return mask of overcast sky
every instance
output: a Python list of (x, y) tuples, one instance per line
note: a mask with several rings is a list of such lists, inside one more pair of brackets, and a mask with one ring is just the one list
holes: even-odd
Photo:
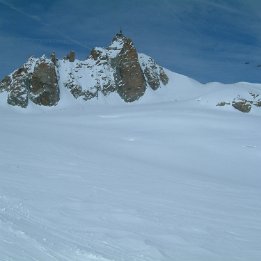
[(30, 55), (38, 56), (44, 53), (48, 54), (55, 50), (58, 56), (62, 57), (71, 49), (76, 51), (78, 58), (85, 60), (93, 46), (107, 46), (116, 32), (121, 28), (126, 35), (132, 38), (138, 50), (151, 56), (161, 65), (172, 70), (192, 77), (202, 82), (212, 81), (231, 82), (242, 81), (261, 82), (261, 0), (0, 0), (0, 74), (1, 78), (25, 62)]

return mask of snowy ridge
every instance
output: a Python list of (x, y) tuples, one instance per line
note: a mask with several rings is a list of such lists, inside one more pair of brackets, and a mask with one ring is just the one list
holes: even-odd
[[(233, 84), (212, 83), (202, 84), (188, 77), (164, 69), (169, 78), (167, 86), (161, 85), (155, 92), (148, 87), (145, 95), (133, 104), (140, 104), (170, 102), (191, 102), (200, 106), (210, 107), (219, 110), (235, 110), (231, 105), (233, 100), (238, 99), (244, 99), (256, 103), (261, 101), (261, 84), (255, 84), (242, 82)], [(113, 69), (106, 64), (95, 64), (93, 60), (88, 60), (82, 61), (76, 60), (72, 63), (67, 60), (59, 60), (57, 73), (59, 76), (59, 86), (72, 83), (76, 86), (81, 86), (82, 91), (87, 91), (92, 93), (98, 97), (87, 102), (78, 100), (76, 101), (67, 88), (60, 88), (61, 94), (60, 104), (56, 105), (57, 109), (67, 107), (75, 107), (79, 103), (80, 106), (84, 106), (99, 104), (122, 105), (124, 103), (116, 93), (111, 93), (104, 95), (101, 93), (97, 96), (97, 89), (93, 87), (98, 83), (105, 84), (110, 84), (113, 80)], [(140, 53), (139, 57), (141, 65), (145, 69), (144, 64), (154, 64), (155, 62), (148, 56)], [(26, 65), (29, 71), (32, 71), (39, 61), (35, 58), (30, 58)], [(0, 96), (2, 98), (1, 107), (6, 107), (5, 102), (6, 96), (3, 92)], [(260, 109), (256, 106), (252, 106), (251, 112), (259, 113)], [(219, 107), (216, 105), (221, 102), (226, 102), (225, 106)], [(42, 57), (45, 62), (51, 63), (50, 59)], [(48, 108), (39, 108), (39, 110), (51, 110)], [(156, 69), (159, 73), (160, 67), (156, 65)], [(31, 104), (29, 108), (37, 108)]]
[[(260, 103), (261, 99), (261, 84), (244, 83), (244, 82), (232, 84), (212, 83), (202, 84), (188, 77), (172, 72), (157, 65), (152, 58), (144, 54), (139, 54), (139, 61), (144, 72), (147, 67), (153, 68), (150, 73), (160, 74), (161, 69), (165, 71), (170, 81), (164, 86), (161, 82), (159, 88), (155, 91), (151, 90), (148, 86), (145, 95), (135, 102), (135, 104), (150, 103), (173, 102), (181, 102), (190, 101), (202, 106), (225, 110), (235, 110), (231, 105), (234, 99), (242, 99), (250, 101), (254, 104)], [(91, 58), (84, 61), (76, 60), (73, 62), (64, 59), (58, 61), (56, 70), (59, 82), (61, 99), (56, 108), (77, 106), (77, 103), (88, 106), (88, 104), (108, 104), (115, 105), (124, 103), (116, 93), (112, 92), (105, 93), (103, 92), (97, 92), (97, 85), (104, 86), (109, 86), (114, 84), (114, 80), (113, 76), (115, 72), (113, 68), (106, 62), (97, 62)], [(85, 101), (81, 102), (74, 99), (79, 97), (76, 93), (74, 98), (70, 92), (70, 83), (73, 87), (78, 86), (81, 91), (90, 93), (96, 98), (89, 100), (87, 104)], [(39, 59), (31, 57), (24, 66), (31, 76), (35, 67), (42, 62), (52, 65), (52, 61), (44, 56)], [(0, 96), (1, 101), (1, 107), (6, 107), (4, 100), (6, 99), (7, 95), (3, 92)], [(95, 48), (103, 53), (101, 57), (107, 57), (108, 52), (101, 48)], [(260, 111), (259, 107), (253, 105), (251, 111), (256, 112)], [(216, 105), (222, 102), (226, 103), (224, 107), (217, 107)], [(13, 84), (13, 72), (9, 76)], [(116, 48), (117, 46), (112, 44), (109, 48)], [(29, 108), (37, 108), (32, 103)], [(50, 110), (48, 109), (41, 108), (45, 110)]]
[[(238, 110), (244, 112), (256, 112), (261, 110), (261, 84), (240, 83), (230, 84), (213, 83), (203, 84), (189, 78), (170, 71), (160, 66), (149, 56), (137, 53), (132, 41), (120, 32), (113, 39), (111, 44), (106, 48), (97, 47), (92, 50), (88, 58), (83, 61), (75, 59), (75, 53), (71, 52), (64, 59), (58, 60), (53, 52), (49, 60), (44, 56), (37, 58), (32, 57), (20, 68), (16, 70), (0, 82), (0, 100), (6, 99), (8, 104), (15, 106), (28, 107), (33, 108), (35, 104), (39, 105), (60, 107), (71, 106), (94, 104), (120, 104), (132, 102), (136, 104), (170, 102), (191, 102), (203, 106), (225, 110)], [(0, 106), (5, 106), (3, 101)]]

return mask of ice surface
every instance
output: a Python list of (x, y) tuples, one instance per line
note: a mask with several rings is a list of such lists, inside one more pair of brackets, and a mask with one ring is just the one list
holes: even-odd
[(230, 106), (216, 107), (216, 102), (239, 95), (248, 97), (250, 91), (260, 93), (260, 86), (243, 83), (228, 86), (217, 83), (202, 85), (184, 76), (168, 72), (171, 84), (155, 92), (147, 90), (147, 94), (134, 104), (124, 104), (115, 93), (105, 99), (88, 102), (76, 102), (66, 89), (62, 91), (61, 103), (55, 108), (44, 108), (31, 105), (26, 110), (1, 104), (0, 109), (1, 124), (0, 133), (0, 260), (43, 261), (49, 260), (88, 261), (156, 261), (194, 260), (198, 261), (243, 260), (259, 261), (261, 257), (261, 183), (260, 166), (261, 152), (261, 111), (253, 109), (248, 115), (238, 112)]

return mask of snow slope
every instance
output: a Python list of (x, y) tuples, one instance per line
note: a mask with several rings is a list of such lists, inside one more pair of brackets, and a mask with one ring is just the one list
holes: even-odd
[(260, 109), (254, 107), (248, 115), (235, 110), (232, 106), (216, 107), (217, 101), (234, 99), (237, 94), (246, 97), (251, 92), (260, 93), (261, 85), (242, 83), (228, 86), (216, 83), (203, 85), (184, 76), (169, 72), (171, 85), (154, 92), (149, 92), (134, 104), (124, 104), (115, 93), (104, 100), (75, 103), (63, 89), (62, 102), (56, 108), (44, 108), (31, 105), (25, 110), (1, 104), (0, 110), (1, 123), (0, 134), (0, 260), (43, 261), (65, 260), (104, 261), (165, 261), (196, 260), (200, 261), (241, 260), (259, 261), (261, 257), (261, 195), (260, 186), (261, 132)]

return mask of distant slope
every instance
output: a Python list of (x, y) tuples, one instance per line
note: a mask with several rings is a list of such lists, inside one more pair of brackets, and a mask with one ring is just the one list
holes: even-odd
[(192, 102), (199, 105), (203, 105), (212, 108), (219, 107), (216, 109), (225, 109), (234, 110), (233, 104), (243, 101), (242, 102), (247, 104), (252, 108), (249, 110), (257, 112), (261, 111), (261, 84), (255, 84), (242, 82), (242, 83), (229, 84), (217, 83), (216, 82), (204, 84), (198, 82), (188, 77), (166, 70), (166, 72), (169, 78), (169, 82), (166, 87), (162, 87), (156, 92), (151, 92), (147, 93), (143, 98), (142, 96), (141, 102), (160, 102), (164, 101), (166, 102), (170, 101), (175, 102)]

